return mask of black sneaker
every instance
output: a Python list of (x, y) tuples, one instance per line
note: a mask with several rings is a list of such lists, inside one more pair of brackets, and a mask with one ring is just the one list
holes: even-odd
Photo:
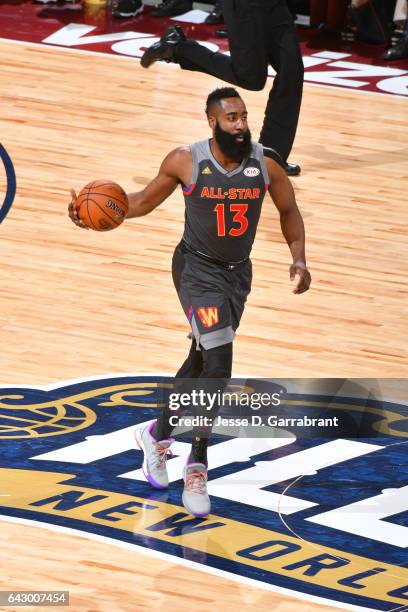
[(179, 25), (173, 25), (168, 27), (162, 35), (159, 41), (150, 46), (144, 53), (141, 59), (141, 63), (142, 67), (147, 68), (156, 61), (163, 60), (169, 62), (174, 61), (174, 49), (177, 44), (186, 40), (186, 37), (183, 31)]
[(224, 19), (222, 9), (222, 5), (220, 0), (218, 0), (210, 14), (209, 14), (205, 20), (205, 23), (211, 25), (217, 25), (222, 24), (224, 23)]
[(408, 57), (408, 34), (403, 34), (400, 39), (395, 46), (391, 47), (384, 53), (383, 58), (388, 61), (398, 60), (403, 59)]
[(288, 176), (298, 176), (301, 172), (301, 167), (297, 164), (293, 164), (286, 162), (284, 166), (285, 171)]
[(143, 5), (141, 0), (119, 0), (119, 1), (116, 7), (112, 12), (112, 16), (116, 18), (128, 18), (137, 16), (143, 12)]
[(223, 28), (217, 29), (215, 31), (215, 35), (220, 38), (228, 38), (228, 32), (226, 28), (224, 26)]
[(170, 17), (179, 15), (191, 10), (192, 10), (192, 0), (164, 0), (160, 6), (152, 10), (151, 15), (155, 17)]
[(282, 158), (278, 152), (274, 149), (270, 147), (263, 145), (263, 150), (264, 156), (272, 159), (280, 165), (285, 171), (288, 176), (297, 176), (301, 173), (301, 168), (299, 165), (286, 162), (284, 162)]

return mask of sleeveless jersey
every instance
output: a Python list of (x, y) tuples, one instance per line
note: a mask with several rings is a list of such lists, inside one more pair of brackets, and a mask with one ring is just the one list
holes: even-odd
[(263, 146), (253, 141), (250, 155), (236, 168), (230, 171), (222, 167), (212, 155), (209, 139), (190, 145), (193, 165), (191, 184), (183, 188), (185, 203), (185, 225), (183, 239), (191, 249), (214, 259), (229, 263), (239, 262), (248, 258), (254, 241), (262, 204), (269, 181), (263, 155)]

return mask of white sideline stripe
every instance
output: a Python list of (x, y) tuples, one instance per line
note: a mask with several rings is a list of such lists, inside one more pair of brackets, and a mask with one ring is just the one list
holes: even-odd
[[(111, 378), (144, 377), (146, 376), (159, 378), (162, 377), (169, 377), (173, 378), (175, 376), (174, 372), (170, 373), (162, 373), (152, 372), (148, 373), (144, 372), (131, 372), (127, 373), (111, 373), (60, 380), (56, 382), (43, 385), (30, 385), (26, 383), (22, 384), (4, 384), (0, 383), (0, 389), (13, 389), (17, 388), (26, 389), (24, 388), (46, 391), (54, 390), (63, 387), (81, 383), (110, 379)], [(151, 383), (156, 383), (158, 380), (152, 380)], [(150, 381), (140, 381), (148, 383)]]
[(12, 517), (5, 515), (0, 515), (0, 520), (6, 521), (18, 524), (38, 527), (70, 535), (83, 537), (103, 543), (112, 545), (129, 550), (138, 552), (144, 555), (185, 566), (191, 569), (218, 576), (251, 586), (261, 588), (265, 590), (310, 602), (322, 605), (328, 605), (335, 608), (351, 610), (357, 612), (378, 612), (378, 610), (365, 607), (355, 606), (341, 602), (337, 602), (321, 597), (310, 595), (273, 585), (215, 568), (178, 557), (159, 551), (146, 548), (136, 544), (132, 544), (104, 536), (58, 525), (44, 523), (35, 520)]
[[(94, 55), (119, 58), (133, 62), (140, 62), (140, 58), (113, 53), (86, 50), (45, 43), (37, 43), (29, 41), (23, 41), (5, 38), (0, 37), (0, 42), (9, 42), (14, 44), (27, 45), (37, 47), (42, 47), (58, 49), (65, 51), (74, 52), (87, 55)], [(407, 99), (407, 96), (398, 94), (392, 94), (388, 92), (372, 91), (362, 89), (343, 86), (335, 86), (322, 83), (309, 82), (304, 79), (304, 86), (308, 86), (321, 87), (336, 90), (336, 91), (343, 90), (363, 94), (367, 94), (400, 98)], [(174, 67), (174, 64), (168, 64), (167, 67)], [(215, 80), (220, 81), (220, 79), (213, 77)], [(317, 55), (318, 51), (313, 55)]]
[[(2, 384), (0, 381), (0, 389), (17, 388), (21, 388), (34, 389), (46, 391), (57, 389), (61, 387), (90, 381), (89, 382), (114, 378), (139, 377), (151, 377), (155, 378), (166, 377), (175, 378), (175, 372), (130, 372), (128, 373), (109, 373), (60, 380), (53, 383), (49, 383), (42, 385), (30, 385), (26, 383), (20, 384)], [(232, 374), (231, 378), (258, 378), (263, 379), (268, 378), (262, 376), (253, 374), (247, 375)], [(151, 382), (157, 382), (155, 379)]]

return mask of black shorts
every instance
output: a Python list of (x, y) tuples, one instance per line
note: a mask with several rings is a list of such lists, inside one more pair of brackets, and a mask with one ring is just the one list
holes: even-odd
[(226, 266), (207, 261), (201, 256), (189, 251), (180, 243), (174, 251), (172, 266), (173, 281), (182, 306), (191, 326), (192, 335), (196, 340), (198, 348), (210, 349), (232, 342), (234, 338), (235, 332), (239, 325), (247, 297), (251, 290), (252, 272), (252, 265), (249, 259), (229, 269)]

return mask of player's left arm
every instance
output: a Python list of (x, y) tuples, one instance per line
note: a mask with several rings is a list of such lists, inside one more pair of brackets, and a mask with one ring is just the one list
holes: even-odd
[(291, 281), (298, 275), (299, 279), (293, 293), (298, 294), (308, 291), (311, 281), (311, 276), (306, 264), (305, 245), (305, 233), (303, 220), (300, 212), (297, 206), (294, 191), (292, 185), (285, 172), (276, 162), (269, 158), (265, 158), (270, 183), (269, 192), (280, 215), (280, 221), (282, 232), (289, 247), (293, 260), (289, 270)]

